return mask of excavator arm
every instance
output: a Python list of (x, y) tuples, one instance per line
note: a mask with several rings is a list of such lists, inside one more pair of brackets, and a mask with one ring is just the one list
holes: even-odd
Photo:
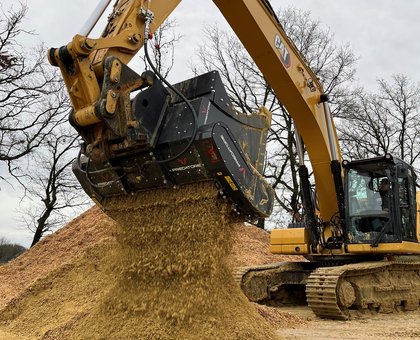
[[(60, 48), (51, 48), (48, 53), (48, 57), (51, 64), (60, 67), (74, 110), (72, 117), (80, 127), (100, 123), (102, 118), (96, 110), (95, 105), (97, 105), (101, 94), (105, 60), (109, 56), (117, 58), (121, 64), (127, 65), (130, 61), (144, 45), (146, 31), (152, 34), (176, 7), (181, 0), (154, 1), (133, 0), (131, 1), (117, 1), (110, 16), (106, 27), (100, 38), (94, 39), (79, 34), (75, 35), (71, 42)], [(113, 81), (117, 82), (119, 74), (119, 68), (114, 68)], [(98, 7), (106, 6), (110, 1), (102, 0)], [(149, 27), (145, 27), (147, 13), (149, 13)], [(91, 28), (86, 28), (84, 33), (88, 33)], [(136, 86), (141, 87), (142, 83)]]
[[(83, 35), (76, 35), (68, 45), (49, 51), (49, 61), (60, 68), (73, 105), (70, 121), (85, 141), (80, 155), (88, 158), (86, 162), (81, 156), (75, 166), (75, 173), (90, 196), (99, 201), (110, 195), (118, 195), (165, 184), (181, 184), (188, 181), (176, 181), (173, 169), (180, 168), (169, 162), (163, 163), (162, 156), (183, 163), (187, 152), (202, 154), (206, 152), (197, 147), (193, 151), (185, 149), (178, 152), (163, 150), (162, 143), (170, 144), (170, 149), (181, 140), (174, 138), (161, 138), (169, 128), (170, 116), (169, 112), (179, 101), (180, 95), (169, 92), (151, 71), (138, 75), (126, 65), (143, 45), (154, 31), (179, 4), (180, 0), (137, 0), (127, 1), (119, 0), (115, 4), (101, 38), (93, 39)], [(331, 161), (341, 162), (337, 139), (321, 84), (286, 35), (267, 0), (238, 0), (230, 1), (214, 0), (217, 6), (234, 30), (284, 105), (291, 114), (306, 145), (312, 165), (317, 186), (319, 207), (327, 222), (338, 210), (335, 185), (331, 173)], [(264, 110), (257, 114), (249, 115), (234, 113), (230, 103), (226, 102), (224, 117), (219, 117), (211, 123), (227, 124), (226, 129), (231, 136), (218, 142), (225, 145), (229, 160), (217, 154), (225, 163), (237, 163), (229, 169), (210, 169), (201, 156), (192, 160), (218, 181), (221, 188), (230, 198), (239, 192), (241, 197), (232, 199), (237, 210), (260, 217), (265, 217), (270, 214), (273, 203), (273, 191), (260, 175), (264, 161), (265, 140), (270, 123), (270, 114)], [(198, 140), (197, 131), (209, 122), (201, 126), (199, 113), (186, 110), (181, 116), (197, 115), (190, 124), (196, 125), (188, 138)], [(153, 102), (154, 108), (141, 106), (140, 99), (130, 99), (132, 91), (142, 90), (141, 103)], [(174, 86), (187, 91), (186, 87), (198, 85), (196, 80)], [(223, 148), (212, 139), (210, 149), (215, 146), (218, 153)], [(203, 179), (199, 176), (190, 175), (190, 181)], [(220, 108), (213, 97), (211, 101), (214, 107)], [(138, 184), (146, 181), (152, 184), (148, 186)], [(225, 98), (225, 93), (220, 93), (221, 100)], [(252, 209), (246, 208), (250, 200)], [(187, 143), (190, 148), (195, 143)], [(104, 7), (104, 1), (99, 5)]]

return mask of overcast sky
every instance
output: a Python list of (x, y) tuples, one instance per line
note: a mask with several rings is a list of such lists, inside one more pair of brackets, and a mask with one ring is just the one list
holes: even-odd
[[(415, 82), (420, 82), (420, 18), (420, 0), (351, 0), (272, 0), (271, 4), (276, 9), (293, 6), (299, 9), (311, 11), (314, 18), (319, 18), (324, 25), (329, 27), (335, 35), (335, 41), (338, 45), (349, 43), (351, 48), (360, 59), (357, 69), (359, 84), (374, 90), (376, 79), (381, 78), (390, 79), (391, 75), (399, 73), (406, 74)], [(91, 0), (58, 1), (54, 0), (27, 0), (29, 11), (24, 25), (38, 34), (25, 42), (34, 45), (42, 41), (49, 47), (58, 47), (67, 43), (80, 29), (98, 2)], [(184, 35), (182, 42), (177, 46), (174, 72), (171, 81), (178, 81), (188, 78), (191, 74), (187, 65), (194, 55), (194, 50), (201, 41), (203, 25), (217, 23), (221, 26), (228, 27), (215, 5), (209, 0), (183, 0), (172, 15), (178, 22), (177, 30)], [(28, 246), (32, 236), (27, 230), (15, 228), (16, 210), (19, 205), (18, 195), (10, 186), (0, 183), (0, 235), (10, 240)], [(0, 5), (3, 11), (18, 3), (14, 0), (2, 0)], [(139, 74), (143, 70), (137, 70)]]

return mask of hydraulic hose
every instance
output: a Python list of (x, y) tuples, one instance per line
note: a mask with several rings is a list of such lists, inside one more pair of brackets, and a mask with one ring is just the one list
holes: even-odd
[(155, 66), (151, 60), (148, 50), (148, 42), (150, 38), (150, 24), (153, 17), (150, 15), (146, 14), (145, 19), (145, 41), (144, 46), (145, 56), (148, 63), (151, 68), (156, 75), (164, 84), (184, 101), (188, 107), (191, 112), (193, 120), (193, 132), (191, 137), (187, 145), (181, 152), (174, 156), (167, 159), (157, 160), (150, 161), (145, 163), (145, 165), (153, 163), (154, 164), (161, 164), (170, 162), (174, 161), (186, 153), (191, 147), (197, 135), (198, 127), (197, 115), (196, 111), (188, 99), (182, 93), (166, 80)]

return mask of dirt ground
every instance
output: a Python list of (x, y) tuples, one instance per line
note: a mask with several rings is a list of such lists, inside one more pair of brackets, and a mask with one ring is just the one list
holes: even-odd
[[(370, 315), (369, 319), (365, 319), (346, 321), (324, 320), (318, 318), (312, 313), (308, 307), (279, 307), (278, 309), (284, 317), (295, 322), (285, 322), (282, 326), (277, 328), (277, 333), (281, 339), (288, 340), (327, 339), (353, 340), (372, 339), (378, 340), (407, 339), (420, 339), (420, 330), (419, 326), (420, 318), (420, 311), (391, 314), (386, 314)], [(0, 340), (28, 340), (32, 337), (24, 338), (21, 336), (15, 335), (0, 328)]]
[(420, 339), (420, 311), (404, 312), (398, 312), (391, 314), (384, 314), (364, 313), (360, 316), (355, 315), (353, 320), (345, 321), (328, 320), (317, 318), (308, 307), (280, 307), (279, 310), (283, 312), (287, 312), (299, 317), (307, 322), (304, 324), (295, 324), (289, 327), (283, 327), (277, 330), (277, 334), (286, 340), (315, 339), (358, 339)]

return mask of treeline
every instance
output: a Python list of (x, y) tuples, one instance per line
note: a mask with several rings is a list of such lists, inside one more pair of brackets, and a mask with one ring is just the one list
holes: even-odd
[(0, 264), (4, 264), (17, 257), (21, 254), (26, 250), (26, 248), (20, 245), (15, 243), (11, 243), (4, 238), (0, 238)]

